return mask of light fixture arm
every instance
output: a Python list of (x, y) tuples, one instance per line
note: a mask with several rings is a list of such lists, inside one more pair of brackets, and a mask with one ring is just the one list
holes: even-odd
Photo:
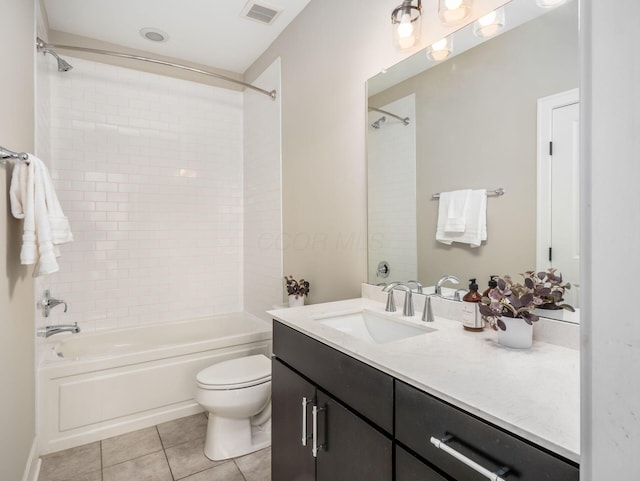
[(392, 24), (397, 24), (401, 23), (403, 15), (407, 14), (411, 17), (411, 22), (416, 22), (421, 15), (422, 7), (421, 0), (417, 0), (417, 5), (413, 5), (413, 0), (403, 0), (402, 4), (393, 10), (391, 16)]

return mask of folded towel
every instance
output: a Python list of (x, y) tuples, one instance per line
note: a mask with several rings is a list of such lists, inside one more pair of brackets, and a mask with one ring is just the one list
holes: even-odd
[(64, 215), (56, 194), (46, 165), (39, 159), (29, 154), (28, 165), (21, 163), (14, 167), (10, 189), (11, 210), (14, 217), (24, 220), (23, 233), (23, 243), (20, 256), (22, 264), (28, 265), (35, 264), (34, 277), (57, 272), (59, 268), (56, 257), (60, 255), (56, 246), (73, 240), (68, 220)]
[(465, 232), (465, 215), (466, 217), (467, 204), (471, 190), (468, 189), (449, 192), (444, 192), (440, 194), (440, 201), (443, 205), (447, 213), (447, 215), (444, 226), (444, 232)]
[(440, 205), (439, 212), (438, 224), (436, 232), (436, 240), (447, 245), (451, 245), (454, 242), (469, 244), (472, 247), (479, 247), (483, 241), (487, 241), (486, 214), (486, 190), (483, 189), (479, 190), (472, 190), (467, 201), (465, 212), (465, 227), (463, 232), (446, 232), (444, 228), (445, 222), (444, 217), (448, 211), (443, 211), (443, 207)]

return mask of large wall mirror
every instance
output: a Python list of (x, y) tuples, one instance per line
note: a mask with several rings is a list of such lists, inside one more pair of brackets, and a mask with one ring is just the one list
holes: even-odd
[[(505, 6), (506, 27), (496, 37), (482, 40), (474, 36), (471, 24), (453, 34), (453, 56), (439, 63), (428, 59), (423, 50), (367, 81), (368, 103), (368, 282), (375, 283), (414, 279), (431, 286), (444, 274), (457, 275), (464, 289), (468, 279), (476, 278), (483, 291), (491, 275), (511, 274), (516, 280), (522, 272), (556, 267), (573, 286), (565, 298), (574, 306), (579, 306), (578, 111), (579, 107), (578, 24), (578, 0), (572, 0), (552, 9), (539, 8), (535, 0), (514, 0)], [(504, 188), (504, 195), (486, 198), (487, 239), (478, 247), (455, 242), (449, 246), (435, 240), (439, 203), (434, 194), (464, 189), (492, 189)]]

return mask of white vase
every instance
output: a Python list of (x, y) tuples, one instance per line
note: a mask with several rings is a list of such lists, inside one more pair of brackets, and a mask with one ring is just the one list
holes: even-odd
[(289, 300), (289, 307), (296, 307), (303, 306), (304, 304), (304, 296), (302, 295), (290, 295), (288, 296)]
[(498, 327), (498, 343), (506, 347), (522, 349), (530, 348), (532, 344), (533, 330), (533, 326), (527, 323), (522, 318), (513, 318), (502, 316), (501, 319), (506, 325), (506, 330), (504, 331)]

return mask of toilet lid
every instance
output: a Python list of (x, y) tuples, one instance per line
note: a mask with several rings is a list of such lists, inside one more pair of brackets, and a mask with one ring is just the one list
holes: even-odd
[(270, 379), (271, 375), (271, 361), (265, 355), (253, 355), (234, 359), (215, 364), (199, 372), (196, 377), (199, 384), (208, 387), (214, 388), (248, 386), (262, 383)]

